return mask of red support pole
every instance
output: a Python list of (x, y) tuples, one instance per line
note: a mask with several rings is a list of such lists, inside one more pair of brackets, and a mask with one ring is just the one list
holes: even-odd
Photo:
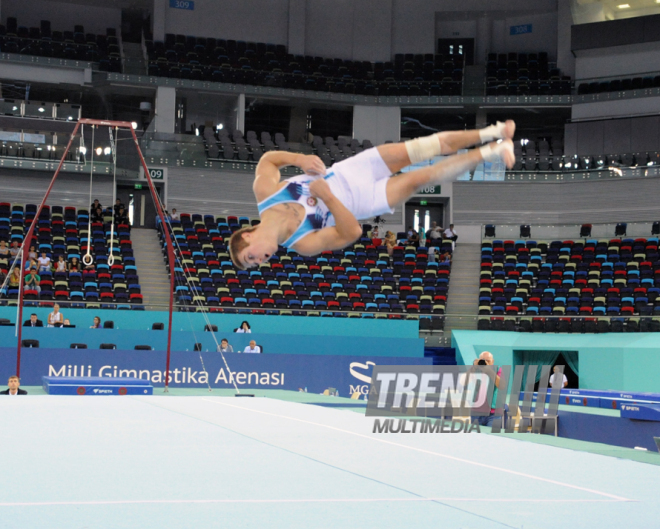
[[(169, 378), (171, 351), (172, 324), (174, 304), (175, 264), (175, 259), (172, 241), (156, 191), (140, 148), (137, 137), (130, 122), (120, 121), (111, 121), (82, 118), (77, 123), (72, 133), (69, 141), (48, 189), (24, 240), (23, 246), (30, 240), (34, 231), (35, 224), (38, 220), (44, 205), (61, 170), (66, 156), (69, 151), (75, 136), (81, 124), (86, 124), (94, 126), (103, 126), (130, 129), (138, 154), (160, 219), (164, 230), (170, 267), (170, 294), (167, 351), (166, 364), (165, 391), (169, 384)], [(21, 324), (22, 318), (23, 285), (21, 281), (19, 288), (19, 312), (17, 324), (18, 329), (17, 366), (17, 375), (20, 375), (21, 342), (22, 334), (22, 328)]]
[(20, 377), (21, 350), (22, 334), (23, 300), (24, 283), (22, 279), (23, 268), (25, 264), (24, 258), (25, 254), (25, 248), (31, 239), (34, 231), (35, 226), (38, 222), (41, 213), (55, 182), (64, 163), (66, 156), (69, 151), (82, 120), (76, 124), (69, 141), (54, 175), (43, 199), (37, 210), (35, 217), (30, 226), (23, 242), (21, 256), (21, 281), (19, 285), (18, 307), (18, 316), (16, 321), (18, 342), (17, 347), (17, 352), (16, 375)]
[(138, 139), (132, 127), (130, 129), (135, 142), (144, 172), (146, 178), (157, 210), (158, 215), (161, 221), (166, 241), (167, 252), (170, 268), (170, 291), (169, 312), (168, 335), (166, 363), (165, 390), (166, 392), (169, 384), (169, 379), (171, 352), (172, 322), (173, 317), (174, 301), (175, 269), (175, 258), (172, 241), (168, 227), (152, 180), (144, 158), (140, 149)]

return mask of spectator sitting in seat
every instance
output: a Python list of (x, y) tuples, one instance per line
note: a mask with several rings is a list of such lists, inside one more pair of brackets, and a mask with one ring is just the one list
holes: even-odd
[(102, 211), (102, 206), (98, 199), (95, 199), (93, 203), (91, 204), (90, 208), (90, 212), (96, 212), (97, 209), (101, 209)]
[(20, 252), (20, 248), (17, 241), (13, 241), (10, 248), (10, 254), (12, 258), (16, 258), (19, 254)]
[[(558, 378), (559, 365), (555, 365), (553, 369), (553, 373), (550, 377), (549, 382), (549, 386), (552, 388), (555, 381), (556, 380), (558, 381), (559, 376)], [(566, 388), (568, 384), (568, 381), (566, 375), (562, 373), (562, 377), (563, 377), (562, 383), (560, 387), (560, 389)]]
[(379, 230), (378, 226), (376, 226), (371, 230), (370, 237), (372, 239), (372, 243), (376, 246), (379, 246), (383, 244), (383, 241), (381, 237), (380, 238)]
[(396, 239), (396, 235), (392, 232), (388, 230), (385, 234), (384, 243), (386, 247), (388, 253), (391, 257), (393, 254), (393, 250), (397, 243)]
[(18, 376), (13, 376), (9, 377), (8, 382), (8, 389), (4, 391), (0, 392), (1, 395), (8, 395), (12, 396), (21, 395), (27, 395), (27, 391), (20, 389), (20, 381)]
[(69, 319), (64, 319), (62, 327), (76, 327), (72, 325)]
[(121, 204), (121, 200), (117, 198), (113, 210), (114, 208), (114, 214), (117, 215), (120, 211), (121, 210), (125, 208), (125, 206), (122, 202)]
[(98, 329), (102, 328), (101, 320), (100, 317), (96, 316), (95, 316), (93, 320), (93, 325), (89, 328), (94, 329)]
[(80, 265), (79, 261), (77, 257), (72, 257), (70, 264), (68, 266), (69, 272), (79, 272), (80, 270)]
[(415, 230), (411, 227), (409, 227), (408, 231), (408, 235), (407, 244), (410, 245), (417, 247), (419, 244), (419, 235), (416, 230)]
[(51, 265), (51, 261), (50, 257), (48, 257), (45, 251), (42, 251), (40, 257), (38, 258), (39, 272), (48, 271), (50, 271)]
[(31, 269), (30, 272), (25, 279), (25, 290), (34, 290), (40, 293), (41, 289), (40, 284), (41, 277), (36, 274), (36, 269)]
[(0, 258), (9, 258), (10, 254), (10, 249), (6, 246), (6, 241), (2, 240), (0, 240)]
[(233, 353), (233, 347), (231, 346), (226, 338), (223, 338), (218, 346), (217, 350), (218, 352), (227, 353)]
[(17, 266), (15, 267), (14, 267), (11, 275), (9, 281), (9, 286), (13, 288), (18, 288), (20, 284), (21, 276), (21, 272), (20, 268)]
[(59, 311), (60, 307), (56, 302), (53, 307), (53, 312), (50, 313), (48, 317), (48, 322), (47, 327), (62, 327), (64, 320), (63, 314)]
[(247, 321), (243, 321), (239, 327), (240, 328), (235, 329), (234, 333), (251, 333), (251, 328), (248, 322)]
[(180, 216), (177, 212), (176, 208), (173, 208), (170, 216), (171, 220), (175, 221), (179, 221), (180, 220)]
[(43, 321), (39, 320), (36, 314), (30, 314), (30, 319), (25, 321), (23, 325), (25, 327), (43, 327)]
[(127, 213), (124, 208), (121, 208), (118, 214), (115, 215), (115, 224), (128, 224), (129, 220), (127, 214)]
[(104, 219), (103, 211), (101, 207), (97, 207), (97, 208), (93, 210), (92, 217), (92, 222), (98, 222), (102, 223)]
[(455, 244), (458, 238), (458, 236), (455, 230), (454, 229), (454, 225), (450, 224), (449, 228), (446, 229), (443, 234), (445, 239), (448, 239), (453, 241), (453, 247), (455, 247)]
[(261, 353), (261, 348), (257, 345), (255, 340), (251, 340), (249, 344), (250, 345), (246, 347), (243, 352), (246, 353)]
[(424, 227), (420, 225), (419, 234), (419, 242), (420, 246), (426, 246), (426, 233)]
[(37, 260), (33, 259), (30, 259), (30, 260), (26, 262), (24, 269), (27, 272), (32, 269), (38, 270), (38, 264)]
[(449, 251), (445, 251), (439, 258), (439, 262), (442, 263), (451, 263), (452, 256), (450, 252)]
[(442, 236), (442, 228), (437, 226), (437, 222), (433, 221), (430, 229), (427, 235), (427, 237), (431, 240), (436, 239), (440, 239)]
[(65, 260), (63, 255), (60, 255), (57, 262), (55, 263), (54, 267), (54, 271), (57, 272), (66, 272), (67, 270), (67, 264)]
[(31, 245), (30, 248), (28, 255), (28, 259), (32, 260), (36, 260), (38, 257), (36, 250), (34, 245)]

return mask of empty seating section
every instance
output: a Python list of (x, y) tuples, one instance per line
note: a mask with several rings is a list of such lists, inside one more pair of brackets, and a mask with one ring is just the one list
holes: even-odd
[(486, 96), (571, 95), (571, 77), (563, 76), (554, 63), (549, 62), (547, 52), (531, 53), (518, 53), (513, 52), (500, 54), (492, 53), (488, 54), (486, 66)]
[(16, 18), (8, 17), (6, 27), (0, 24), (0, 49), (4, 52), (92, 62), (98, 62), (100, 70), (115, 72), (121, 72), (121, 58), (119, 42), (114, 28), (108, 28), (105, 36), (85, 33), (83, 25), (75, 25), (73, 31), (51, 31), (51, 23), (47, 20), (42, 20), (39, 27), (31, 27), (19, 26)]
[[(243, 226), (259, 223), (246, 217), (181, 214), (181, 221), (173, 221), (171, 229), (177, 255), (175, 292), (179, 310), (207, 310), (218, 312), (350, 317), (417, 318), (421, 315), (442, 315), (445, 311), (451, 264), (428, 262), (428, 250), (422, 247), (398, 246), (390, 257), (385, 246), (376, 246), (370, 238), (364, 237), (350, 248), (338, 251), (327, 251), (316, 257), (302, 257), (292, 250), (281, 249), (257, 269), (238, 271), (231, 261), (227, 247), (230, 234)], [(437, 241), (443, 251), (451, 251), (451, 241)], [(164, 234), (159, 226), (164, 246)]]
[[(31, 223), (37, 223), (31, 240), (26, 247), (34, 246), (37, 253), (45, 252), (54, 265), (62, 255), (69, 266), (75, 257), (79, 265), (66, 271), (39, 271), (41, 292), (25, 287), (24, 296), (26, 306), (52, 306), (57, 303), (64, 307), (78, 308), (125, 309), (144, 309), (143, 300), (133, 253), (129, 226), (124, 224), (115, 225), (112, 250), (114, 264), (109, 263), (111, 232), (111, 215), (102, 222), (93, 222), (89, 231), (89, 210), (57, 206), (45, 206), (39, 218), (35, 218), (38, 207), (34, 204), (25, 205), (0, 203), (0, 240), (6, 241), (9, 245), (15, 241), (21, 245)], [(0, 298), (0, 305), (16, 304), (19, 290), (9, 285)], [(12, 257), (0, 257), (0, 268), (4, 279), (11, 265)], [(93, 264), (86, 268), (81, 261), (89, 246), (94, 259)]]
[(660, 87), (660, 75), (652, 77), (651, 76), (609, 80), (595, 81), (580, 83), (577, 89), (577, 95), (582, 95), (633, 90), (652, 88), (656, 88)]
[(537, 142), (532, 140), (518, 140), (514, 142), (515, 163), (511, 171), (533, 171), (537, 170), (544, 171), (561, 171), (564, 169), (565, 161), (562, 142), (552, 138), (552, 144), (544, 137)]
[[(0, 140), (0, 157), (21, 158), (26, 158), (59, 162), (64, 154), (65, 145), (59, 145), (51, 143), (38, 144), (26, 142), (6, 141)], [(68, 151), (65, 161), (76, 162), (80, 161), (80, 152), (78, 148), (74, 147)], [(52, 137), (47, 137), (47, 141), (52, 141)]]
[(421, 54), (397, 54), (392, 62), (379, 62), (357, 61), (288, 54), (286, 46), (270, 44), (170, 34), (166, 34), (165, 41), (145, 41), (149, 58), (149, 75), (228, 83), (280, 87), (318, 91), (379, 96), (420, 96), (461, 95), (463, 74), (463, 55)]
[(484, 241), (482, 245), (478, 329), (543, 332), (583, 332), (660, 331), (660, 255), (658, 251), (659, 238), (617, 238), (613, 239), (588, 239), (545, 242), (529, 240), (506, 240)]
[(515, 163), (511, 171), (574, 171), (605, 170), (611, 167), (621, 166), (626, 167), (660, 165), (660, 152), (651, 151), (645, 152), (592, 155), (565, 155), (563, 146), (560, 140), (553, 138), (549, 142), (546, 138), (542, 138), (538, 141), (528, 140), (518, 140), (514, 142)]
[[(264, 153), (272, 150), (295, 151), (301, 150), (299, 145), (293, 150), (282, 133), (275, 133), (273, 138), (269, 132), (263, 132), (259, 135), (253, 131), (247, 131), (245, 138), (241, 131), (236, 130), (230, 133), (226, 128), (216, 131), (209, 127), (205, 127), (201, 133), (205, 144), (208, 157), (214, 159), (220, 159), (258, 162)], [(337, 140), (330, 137), (322, 138), (314, 135), (312, 145), (304, 145), (307, 149), (306, 154), (317, 154), (324, 162), (328, 166), (345, 159), (373, 146), (369, 140), (364, 140), (361, 144), (358, 140), (341, 137)]]

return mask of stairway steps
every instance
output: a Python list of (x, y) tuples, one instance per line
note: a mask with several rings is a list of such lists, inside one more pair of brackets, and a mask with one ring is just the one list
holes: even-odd
[[(157, 231), (153, 229), (143, 229), (133, 228), (131, 235), (134, 251), (134, 255), (138, 269), (144, 302), (147, 310), (163, 310), (163, 305), (169, 304), (170, 292), (170, 279), (166, 265), (163, 258)], [(161, 306), (153, 307), (148, 306), (156, 304)]]

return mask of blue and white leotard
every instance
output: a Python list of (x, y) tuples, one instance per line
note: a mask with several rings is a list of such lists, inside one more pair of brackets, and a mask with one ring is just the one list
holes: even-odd
[[(291, 203), (297, 203), (305, 208), (305, 217), (297, 229), (282, 245), (288, 248), (307, 235), (322, 228), (335, 225), (334, 218), (323, 201), (310, 195), (309, 185), (317, 178), (306, 175), (289, 178), (286, 186), (258, 204), (258, 210), (260, 214), (278, 204)], [(329, 172), (324, 178), (328, 180), (335, 175)]]
[[(333, 194), (359, 221), (395, 211), (388, 205), (387, 194), (387, 183), (391, 172), (376, 149), (372, 148), (352, 157), (334, 164), (324, 178), (327, 182)], [(276, 205), (286, 203), (297, 203), (305, 208), (305, 218), (293, 234), (282, 244), (286, 247), (291, 247), (308, 234), (326, 227), (335, 226), (335, 219), (323, 201), (311, 196), (309, 186), (318, 176), (302, 175), (286, 179), (287, 185), (258, 204), (259, 215)]]

